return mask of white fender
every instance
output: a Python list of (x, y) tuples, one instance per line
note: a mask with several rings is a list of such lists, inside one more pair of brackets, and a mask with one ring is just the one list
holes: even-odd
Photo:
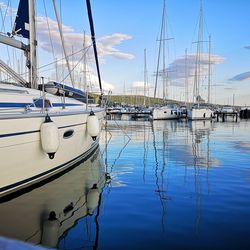
[(97, 137), (98, 136), (100, 131), (99, 130), (99, 122), (98, 117), (93, 113), (95, 112), (91, 111), (90, 114), (87, 119), (87, 129), (88, 133), (92, 138), (95, 141)]
[(87, 204), (86, 202), (87, 210), (89, 215), (92, 215), (94, 210), (98, 205), (99, 199), (99, 192), (98, 188), (95, 183), (95, 185), (89, 190), (89, 191), (87, 195)]
[(43, 227), (42, 239), (41, 241), (42, 245), (49, 247), (56, 247), (58, 242), (59, 233), (60, 223), (57, 219), (54, 211), (51, 211), (49, 217), (45, 222), (44, 220)]
[(47, 115), (44, 123), (42, 123), (40, 131), (41, 138), (41, 142), (44, 153), (45, 152), (48, 154), (50, 159), (53, 159), (55, 154), (57, 151), (59, 147), (59, 132), (57, 127), (55, 123), (51, 120), (49, 116)]

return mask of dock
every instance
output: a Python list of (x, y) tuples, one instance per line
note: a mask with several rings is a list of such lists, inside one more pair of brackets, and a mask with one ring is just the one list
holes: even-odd
[(117, 118), (120, 120), (121, 117), (127, 117), (127, 119), (136, 119), (134, 120), (141, 119), (149, 119), (151, 112), (139, 111), (107, 111), (106, 114), (109, 117), (113, 119), (116, 117)]
[(218, 111), (214, 112), (214, 116), (215, 116), (218, 123), (221, 117), (222, 122), (225, 122), (227, 118), (228, 117), (232, 117), (235, 122), (239, 121), (238, 120), (238, 112), (227, 112)]

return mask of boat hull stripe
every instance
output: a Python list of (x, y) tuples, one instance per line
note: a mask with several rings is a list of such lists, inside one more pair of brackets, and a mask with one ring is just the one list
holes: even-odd
[[(41, 131), (39, 130), (34, 130), (32, 131), (27, 131), (14, 133), (4, 134), (0, 134), (0, 138), (9, 137), (22, 135), (36, 133)], [(86, 122), (84, 123), (82, 123), (70, 125), (60, 127), (57, 129), (62, 129), (72, 127), (78, 126), (86, 124)]]
[[(35, 104), (33, 103), (19, 103), (5, 102), (1, 102), (0, 104), (0, 108), (14, 108), (14, 107), (18, 108), (23, 107), (23, 108), (29, 106), (35, 106)], [(52, 106), (55, 107), (72, 106), (83, 106), (83, 104), (67, 103), (63, 104), (65, 103), (52, 103)]]

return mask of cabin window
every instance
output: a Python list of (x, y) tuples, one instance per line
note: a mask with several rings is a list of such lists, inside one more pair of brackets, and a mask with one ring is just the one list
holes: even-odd
[[(40, 97), (39, 99), (34, 99), (33, 101), (36, 108), (42, 108), (43, 106), (43, 101)], [(52, 106), (52, 105), (49, 99), (45, 99), (44, 102), (44, 107), (47, 108), (51, 108)]]

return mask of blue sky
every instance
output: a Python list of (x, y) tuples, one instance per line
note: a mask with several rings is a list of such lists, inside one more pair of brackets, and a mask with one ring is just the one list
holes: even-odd
[[(143, 50), (147, 48), (147, 64), (149, 81), (152, 88), (154, 84), (154, 73), (156, 69), (157, 49), (161, 20), (163, 0), (91, 0), (96, 36), (100, 46), (100, 66), (102, 77), (108, 88), (112, 86), (113, 93), (122, 93), (125, 84), (127, 92), (135, 91), (136, 84), (143, 81)], [(232, 104), (233, 94), (235, 94), (235, 103), (241, 105), (250, 105), (250, 73), (250, 49), (244, 48), (250, 45), (250, 0), (203, 0), (204, 28), (204, 39), (208, 40), (208, 34), (212, 35), (212, 53), (215, 57), (212, 72), (212, 83), (217, 86), (212, 86), (212, 100), (224, 104)], [(167, 58), (167, 64), (172, 64), (175, 68), (182, 67), (176, 63), (183, 59), (186, 47), (189, 54), (195, 54), (195, 47), (192, 42), (197, 41), (197, 28), (200, 4), (200, 0), (166, 0), (167, 22), (168, 36), (175, 38), (168, 43), (169, 56)], [(71, 28), (74, 34), (81, 33), (84, 29), (89, 36), (89, 28), (84, 0), (76, 0), (72, 1), (62, 0), (62, 21), (64, 25)], [(175, 79), (171, 84), (169, 92), (169, 98), (184, 99), (184, 88), (176, 86), (175, 82), (184, 83), (183, 79)], [(47, 11), (51, 20), (56, 20), (51, 1), (46, 0)], [(42, 62), (52, 52), (43, 48), (39, 53), (39, 57)], [(44, 16), (43, 1), (38, 1), (37, 15)], [(192, 77), (189, 77), (190, 89), (193, 81)], [(236, 82), (229, 79), (241, 79)], [(206, 87), (204, 87), (204, 95), (206, 95)], [(72, 40), (72, 47), (76, 40)], [(57, 0), (58, 7), (61, 1)], [(41, 39), (46, 39), (44, 35)], [(44, 40), (39, 43), (43, 44)]]
[[(92, 0), (92, 6), (95, 23), (96, 33), (97, 38), (108, 34), (117, 33), (122, 33), (133, 37), (131, 39), (123, 42), (118, 46), (120, 50), (125, 51), (134, 55), (134, 59), (130, 60), (121, 60), (114, 58), (107, 58), (105, 64), (101, 66), (103, 78), (107, 81), (115, 85), (117, 91), (122, 90), (124, 82), (129, 89), (131, 82), (143, 80), (143, 49), (147, 48), (149, 80), (153, 85), (154, 81), (152, 75), (156, 68), (157, 44), (156, 40), (159, 36), (161, 18), (163, 1), (161, 0)], [(246, 104), (250, 105), (250, 94), (249, 79), (242, 81), (228, 81), (233, 77), (244, 72), (250, 71), (250, 50), (243, 48), (250, 44), (250, 29), (248, 28), (250, 24), (250, 1), (244, 0), (203, 0), (204, 28), (204, 34), (206, 35), (210, 33), (212, 37), (212, 53), (225, 58), (221, 64), (213, 66), (213, 84), (224, 85), (213, 87), (213, 93), (216, 87), (216, 101), (225, 104), (232, 101), (232, 93), (235, 93), (235, 101), (243, 106), (248, 98), (249, 100)], [(196, 40), (199, 14), (200, 0), (167, 0), (166, 2), (169, 36), (174, 37), (174, 41), (170, 42), (168, 46), (170, 51), (174, 51), (170, 60), (174, 60), (184, 55), (185, 48), (189, 50), (193, 47), (192, 42)]]

